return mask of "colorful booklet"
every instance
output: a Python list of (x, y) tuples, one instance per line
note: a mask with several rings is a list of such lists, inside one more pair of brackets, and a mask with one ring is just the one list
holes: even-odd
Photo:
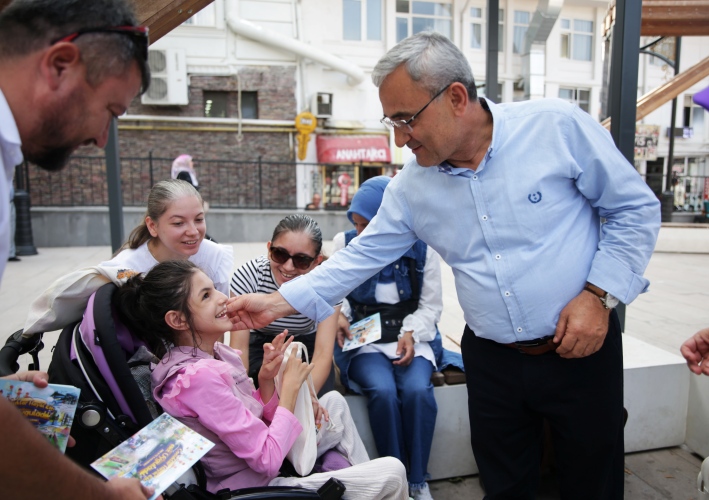
[(350, 332), (354, 338), (350, 339), (345, 339), (342, 350), (347, 351), (358, 348), (362, 346), (376, 341), (381, 339), (381, 324), (380, 313), (375, 313), (375, 314), (367, 317), (357, 322), (350, 325)]
[(0, 381), (0, 396), (4, 397), (17, 406), (24, 416), (57, 448), (64, 454), (68, 440), (80, 392), (78, 388), (71, 386), (55, 384), (50, 384), (45, 388), (38, 388), (31, 382), (4, 379)]
[(155, 488), (155, 493), (150, 500), (154, 499), (163, 492), (213, 447), (213, 443), (187, 427), (166, 413), (164, 413), (137, 433), (90, 465), (108, 480), (114, 477), (134, 477), (139, 479), (143, 485)]

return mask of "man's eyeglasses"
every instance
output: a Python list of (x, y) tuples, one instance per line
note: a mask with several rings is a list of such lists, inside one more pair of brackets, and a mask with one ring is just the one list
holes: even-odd
[(300, 270), (306, 270), (315, 261), (315, 257), (311, 257), (303, 254), (290, 255), (285, 249), (279, 247), (271, 246), (269, 252), (270, 259), (279, 264), (285, 264), (291, 258), (294, 267)]
[(398, 129), (403, 132), (408, 133), (412, 132), (411, 122), (419, 115), (438, 97), (453, 84), (451, 82), (433, 96), (433, 98), (417, 112), (407, 120), (393, 120), (385, 115), (380, 121), (381, 123), (387, 126), (390, 130)]
[(117, 26), (115, 27), (91, 28), (83, 29), (61, 38), (52, 41), (50, 46), (60, 42), (72, 42), (82, 35), (89, 33), (115, 33), (125, 35), (131, 37), (140, 55), (145, 62), (148, 57), (149, 35), (149, 28), (146, 26)]

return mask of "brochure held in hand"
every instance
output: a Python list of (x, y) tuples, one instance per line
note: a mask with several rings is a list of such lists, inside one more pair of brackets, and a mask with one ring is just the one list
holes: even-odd
[(0, 381), (0, 397), (4, 397), (14, 404), (29, 421), (57, 448), (64, 454), (67, 445), (71, 427), (78, 402), (80, 391), (77, 387), (55, 384), (50, 384), (44, 388), (38, 388), (32, 382), (4, 379)]
[(380, 339), (382, 334), (380, 313), (376, 313), (350, 325), (350, 332), (352, 335), (352, 339), (345, 338), (342, 351), (347, 351), (358, 348), (376, 341)]
[(213, 443), (187, 427), (166, 413), (163, 414), (130, 438), (91, 464), (93, 468), (106, 478), (123, 477), (138, 478), (144, 486), (155, 487), (155, 493), (150, 500), (154, 499), (163, 492), (213, 447)]

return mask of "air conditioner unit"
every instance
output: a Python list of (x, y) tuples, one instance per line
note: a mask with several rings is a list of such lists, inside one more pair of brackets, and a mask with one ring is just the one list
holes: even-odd
[(333, 93), (328, 93), (318, 92), (313, 96), (313, 100), (311, 108), (311, 112), (318, 118), (331, 118), (333, 111)]
[(142, 104), (151, 105), (185, 105), (189, 104), (185, 54), (183, 49), (172, 49), (156, 50), (150, 49), (148, 55), (148, 62), (151, 73), (151, 82), (149, 88), (141, 97)]

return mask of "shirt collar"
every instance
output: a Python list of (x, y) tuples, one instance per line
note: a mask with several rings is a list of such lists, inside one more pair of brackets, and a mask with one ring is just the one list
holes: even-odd
[(21, 150), (21, 141), (18, 128), (9, 106), (5, 97), (0, 89), (0, 150), (2, 153), (5, 164), (7, 168), (13, 168), (22, 162), (23, 158)]

